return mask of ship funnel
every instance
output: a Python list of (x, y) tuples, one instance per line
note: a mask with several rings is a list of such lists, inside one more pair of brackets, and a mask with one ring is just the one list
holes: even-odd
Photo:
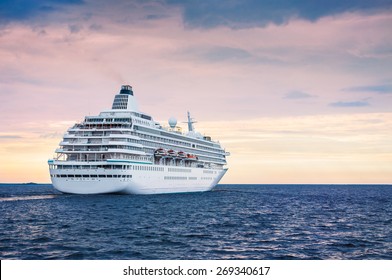
[(120, 90), (119, 94), (115, 95), (115, 96), (112, 107), (113, 110), (125, 110), (130, 111), (139, 112), (138, 105), (133, 93), (132, 86), (128, 85), (123, 85)]

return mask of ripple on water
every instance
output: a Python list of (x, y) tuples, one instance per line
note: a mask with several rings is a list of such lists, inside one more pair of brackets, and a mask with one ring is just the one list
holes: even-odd
[(0, 258), (5, 259), (392, 259), (392, 188), (383, 186), (312, 186), (220, 185), (216, 191), (205, 193), (141, 196), (123, 195), (82, 196), (57, 194), (46, 185), (30, 187), (15, 185), (0, 189)]

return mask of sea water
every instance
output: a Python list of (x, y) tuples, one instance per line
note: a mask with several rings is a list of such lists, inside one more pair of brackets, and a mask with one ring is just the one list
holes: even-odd
[(392, 185), (218, 185), (212, 192), (156, 195), (77, 195), (63, 194), (54, 190), (51, 185), (19, 184), (1, 184), (0, 192), (0, 259), (207, 259), (346, 259), (351, 260), (392, 259)]

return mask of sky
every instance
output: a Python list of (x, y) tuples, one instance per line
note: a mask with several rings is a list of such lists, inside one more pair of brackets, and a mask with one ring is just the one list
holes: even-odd
[(140, 109), (165, 124), (171, 115), (184, 122), (188, 109), (197, 121), (195, 129), (219, 141), (231, 155), (228, 159), (229, 170), (221, 182), (235, 184), (369, 183), (392, 184), (392, 0), (318, 0), (275, 0), (180, 1), (172, 0), (131, 1), (121, 0), (0, 0), (0, 182), (50, 182), (47, 161), (53, 154), (67, 128), (80, 121), (87, 115), (96, 115), (104, 109), (109, 109), (122, 84), (132, 84)]

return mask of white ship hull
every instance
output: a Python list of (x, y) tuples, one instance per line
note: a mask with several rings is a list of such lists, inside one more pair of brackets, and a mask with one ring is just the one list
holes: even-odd
[[(227, 169), (218, 170), (214, 169), (190, 168), (184, 167), (152, 165), (147, 166), (143, 165), (132, 165), (130, 169), (120, 170), (90, 169), (82, 170), (84, 169), (74, 169), (64, 170), (52, 169), (50, 170), (53, 187), (62, 193), (81, 194), (102, 194), (113, 193), (136, 194), (155, 194), (210, 191), (215, 187), (227, 171)], [(155, 169), (162, 170), (157, 172)]]

